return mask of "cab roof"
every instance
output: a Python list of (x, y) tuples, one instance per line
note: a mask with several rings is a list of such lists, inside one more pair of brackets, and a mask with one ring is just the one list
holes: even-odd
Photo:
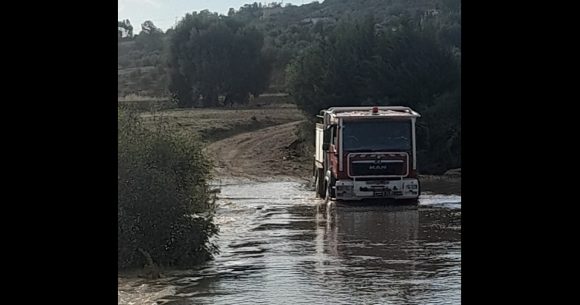
[(411, 108), (402, 106), (367, 106), (365, 107), (332, 107), (326, 110), (322, 110), (321, 114), (325, 113), (329, 115), (333, 116), (337, 118), (344, 118), (351, 117), (355, 118), (364, 117), (386, 117), (409, 118), (416, 118), (421, 116), (420, 114), (412, 110)]

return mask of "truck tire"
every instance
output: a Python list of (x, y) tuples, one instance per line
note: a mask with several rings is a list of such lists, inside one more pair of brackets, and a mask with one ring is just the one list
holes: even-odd
[(331, 173), (330, 177), (330, 181), (326, 184), (325, 200), (328, 201), (334, 198), (336, 198), (335, 190), (333, 188), (335, 184), (335, 180)]
[(325, 183), (323, 175), (323, 169), (321, 168), (317, 168), (315, 172), (315, 184), (316, 192), (319, 198), (323, 198), (325, 197), (325, 193), (326, 191), (324, 187)]

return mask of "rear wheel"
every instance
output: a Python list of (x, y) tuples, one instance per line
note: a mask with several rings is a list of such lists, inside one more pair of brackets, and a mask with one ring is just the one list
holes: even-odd
[(335, 184), (335, 180), (333, 176), (331, 174), (330, 176), (330, 180), (326, 185), (326, 192), (325, 197), (326, 201), (328, 201), (336, 197), (335, 191), (334, 188)]
[(325, 183), (323, 173), (323, 169), (320, 168), (319, 170), (318, 167), (315, 171), (315, 186), (317, 194), (319, 197), (320, 198), (324, 198), (325, 196), (325, 187), (324, 189)]

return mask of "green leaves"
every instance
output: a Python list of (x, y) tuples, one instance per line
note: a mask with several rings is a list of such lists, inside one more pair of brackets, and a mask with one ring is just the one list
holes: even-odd
[(263, 36), (261, 32), (242, 23), (231, 17), (221, 16), (207, 12), (189, 14), (179, 22), (170, 38), (170, 42), (168, 66), (170, 75), (170, 91), (175, 94), (181, 107), (187, 107), (197, 104), (204, 106), (218, 106), (218, 96), (225, 96), (225, 100), (230, 103), (247, 103), (250, 94), (257, 95), (263, 92), (267, 88), (270, 70), (270, 63), (262, 53), (263, 41)]
[[(201, 142), (167, 131), (161, 123), (152, 130), (145, 129), (135, 115), (119, 109), (118, 126), (118, 262), (119, 268), (141, 267), (144, 261), (137, 249), (142, 248), (150, 253), (155, 263), (167, 266), (190, 266), (211, 257), (217, 248), (209, 242), (209, 238), (218, 232), (217, 226), (213, 224), (214, 201), (209, 189), (208, 182), (210, 178), (211, 162), (203, 155)], [(190, 217), (195, 214), (204, 214), (205, 217)]]

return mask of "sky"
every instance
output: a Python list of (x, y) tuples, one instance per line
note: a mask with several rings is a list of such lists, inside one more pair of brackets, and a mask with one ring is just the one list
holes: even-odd
[(226, 15), (230, 8), (238, 9), (245, 4), (256, 2), (264, 4), (274, 2), (283, 2), (283, 5), (290, 3), (296, 5), (306, 4), (312, 2), (307, 0), (290, 0), (286, 1), (278, 0), (263, 1), (255, 0), (208, 0), (204, 1), (200, 0), (118, 0), (118, 19), (121, 20), (129, 19), (134, 29), (134, 33), (137, 34), (141, 31), (141, 25), (145, 20), (150, 20), (158, 27), (164, 31), (173, 26), (187, 13), (207, 9), (212, 12), (215, 12)]

